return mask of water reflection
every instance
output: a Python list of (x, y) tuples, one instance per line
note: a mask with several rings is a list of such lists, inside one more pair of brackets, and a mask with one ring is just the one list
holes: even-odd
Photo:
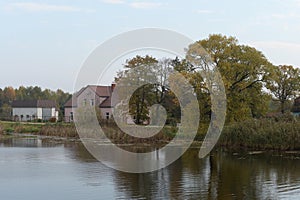
[[(235, 154), (218, 151), (203, 159), (198, 159), (198, 149), (190, 149), (183, 156), (170, 166), (155, 172), (140, 174), (125, 173), (110, 169), (95, 160), (80, 143), (70, 143), (66, 142), (56, 143), (51, 143), (44, 141), (18, 140), (8, 140), (0, 142), (0, 193), (4, 199), (37, 199), (39, 193), (45, 199), (223, 199), (300, 199), (300, 154), (263, 153), (250, 155), (246, 154)], [(54, 192), (49, 194), (48, 189)], [(16, 190), (16, 186), (21, 189)]]

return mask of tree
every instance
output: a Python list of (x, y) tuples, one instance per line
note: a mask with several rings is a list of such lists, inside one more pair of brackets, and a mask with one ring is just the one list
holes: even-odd
[[(232, 37), (228, 37), (220, 35), (210, 35), (208, 39), (200, 40), (195, 43), (190, 45), (187, 51), (186, 59), (194, 64), (195, 70), (200, 72), (217, 69), (221, 73), (226, 91), (227, 99), (227, 121), (237, 121), (252, 117), (258, 117), (252, 115), (263, 115), (263, 113), (256, 113), (260, 110), (256, 108), (257, 99), (261, 100), (261, 97), (265, 95), (262, 90), (266, 82), (270, 77), (271, 69), (271, 64), (261, 52), (252, 47), (238, 44), (237, 38)], [(261, 102), (263, 106), (268, 107), (267, 102)]]
[(281, 65), (279, 66), (274, 68), (272, 79), (268, 81), (267, 87), (271, 92), (275, 98), (279, 101), (281, 106), (280, 107), (281, 113), (284, 114), (285, 112), (285, 108), (286, 104), (291, 98), (295, 97), (296, 93), (300, 91), (300, 70), (297, 68), (292, 67), (294, 66), (285, 65)]
[[(129, 60), (127, 60), (124, 66), (124, 70), (119, 72), (117, 77), (115, 78), (116, 82), (121, 80), (124, 87), (128, 87), (118, 94), (122, 99), (126, 99), (130, 97), (129, 102), (129, 114), (133, 117), (135, 124), (142, 124), (149, 121), (149, 111), (148, 109), (150, 105), (152, 105), (154, 97), (152, 92), (153, 90), (153, 85), (149, 84), (149, 81), (156, 79), (153, 74), (154, 66), (159, 62), (154, 58), (147, 55), (145, 57), (137, 56)], [(134, 88), (138, 87), (133, 94), (128, 93)]]
[(14, 99), (15, 101), (16, 96), (15, 91), (13, 87), (9, 86), (10, 87), (5, 87), (3, 91), (4, 104), (5, 103), (10, 104)]
[(0, 118), (6, 120), (10, 119), (12, 111), (11, 106), (8, 104), (4, 103), (0, 109)]
[(15, 89), (16, 95), (16, 99), (21, 100), (26, 100), (27, 97), (28, 99), (27, 94), (27, 89), (23, 86), (21, 86), (17, 89)]
[(3, 91), (0, 87), (0, 107), (2, 107), (4, 98), (3, 96), (4, 94), (3, 95)]

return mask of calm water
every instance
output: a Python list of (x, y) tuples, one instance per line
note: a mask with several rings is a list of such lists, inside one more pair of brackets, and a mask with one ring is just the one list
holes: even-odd
[(131, 174), (119, 172), (109, 168), (94, 160), (81, 144), (72, 143), (56, 144), (34, 139), (11, 139), (0, 142), (0, 200), (33, 200), (37, 199), (52, 200), (69, 200), (130, 199), (230, 199), (300, 199), (300, 155), (296, 153), (281, 154), (238, 154), (219, 152), (215, 153), (211, 156), (201, 160), (197, 158), (198, 149), (191, 149), (180, 159), (168, 167), (156, 172), (144, 174)]

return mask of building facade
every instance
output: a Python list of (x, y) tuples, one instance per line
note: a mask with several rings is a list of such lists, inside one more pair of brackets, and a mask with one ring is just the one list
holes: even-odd
[(78, 108), (83, 107), (89, 106), (94, 107), (99, 107), (100, 109), (101, 115), (103, 119), (110, 119), (112, 115), (111, 97), (113, 90), (115, 86), (113, 83), (111, 86), (101, 86), (89, 85), (83, 88), (72, 96), (65, 104), (64, 107), (65, 122), (70, 122), (74, 121), (74, 113)]
[(49, 100), (17, 100), (12, 102), (12, 117), (14, 121), (30, 121), (38, 119), (43, 120), (48, 120), (52, 118), (55, 118), (55, 120), (58, 120), (58, 112), (57, 110), (55, 101)]

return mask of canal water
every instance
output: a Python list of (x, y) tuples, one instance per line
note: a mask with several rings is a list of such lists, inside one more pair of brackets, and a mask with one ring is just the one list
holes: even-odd
[(109, 168), (94, 159), (85, 149), (81, 143), (68, 142), (60, 143), (48, 142), (32, 138), (9, 139), (0, 141), (0, 200), (7, 200), (78, 200), (121, 199), (218, 199), (222, 200), (231, 199), (300, 199), (300, 153), (295, 152), (277, 153), (263, 153), (259, 152), (245, 153), (226, 152), (218, 151), (203, 159), (197, 157), (199, 149), (190, 149), (179, 159), (168, 167), (152, 173), (138, 174), (123, 173)]

